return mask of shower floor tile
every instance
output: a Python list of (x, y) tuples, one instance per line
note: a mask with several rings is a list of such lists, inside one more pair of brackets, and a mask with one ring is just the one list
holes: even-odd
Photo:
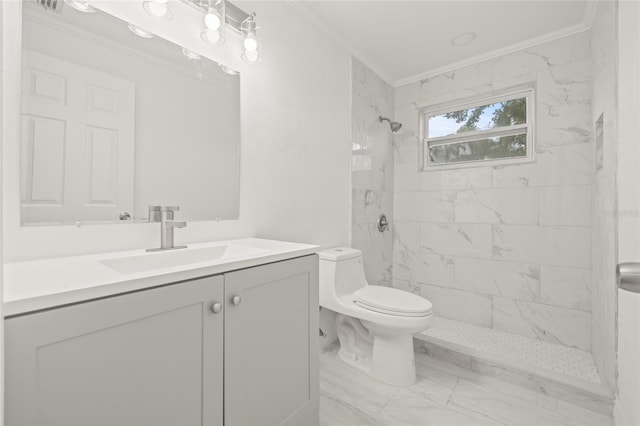
[(425, 336), (460, 345), (496, 356), (515, 363), (524, 363), (536, 369), (545, 369), (600, 385), (601, 381), (591, 353), (579, 349), (520, 336), (462, 322), (434, 316), (431, 326), (421, 334)]

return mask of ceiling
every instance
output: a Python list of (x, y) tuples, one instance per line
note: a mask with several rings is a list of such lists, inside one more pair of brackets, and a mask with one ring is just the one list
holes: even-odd
[[(366, 0), (354, 1), (294, 1), (290, 2), (298, 11), (336, 40), (389, 83), (398, 86), (475, 62), (587, 29), (593, 4), (591, 0), (468, 0), (464, 1), (440, 0), (405, 1), (397, 0), (375, 1)], [(453, 45), (452, 38), (465, 33), (475, 33), (475, 40), (465, 45)]]

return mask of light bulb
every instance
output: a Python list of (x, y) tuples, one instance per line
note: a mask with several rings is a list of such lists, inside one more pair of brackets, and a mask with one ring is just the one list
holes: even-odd
[(204, 19), (206, 27), (211, 30), (216, 30), (220, 28), (221, 24), (221, 20), (219, 16), (215, 13), (210, 10), (205, 16)]
[(153, 38), (153, 34), (136, 26), (132, 24), (129, 24), (128, 27), (131, 32), (140, 37), (145, 38)]
[(256, 31), (258, 28), (256, 22), (254, 21), (255, 13), (253, 13), (241, 23), (241, 33), (243, 37), (243, 45), (244, 51), (241, 57), (242, 60), (249, 63), (256, 63), (259, 59), (259, 44), (256, 35)]
[(248, 34), (243, 43), (244, 47), (247, 52), (253, 52), (257, 50), (258, 46), (257, 40), (255, 38), (252, 34)]
[(188, 49), (183, 47), (181, 50), (182, 53), (187, 59), (192, 60), (200, 60), (202, 56)]
[(164, 3), (151, 2), (149, 5), (149, 8), (153, 16), (160, 17), (164, 16), (167, 12), (168, 8)]
[(157, 18), (166, 19), (172, 19), (173, 15), (166, 2), (166, 0), (151, 0), (143, 3), (143, 9), (149, 14)]
[(221, 64), (219, 64), (219, 65), (223, 72), (224, 72), (229, 75), (237, 75), (238, 73), (239, 72), (235, 70), (230, 68), (225, 65)]
[(76, 10), (87, 13), (95, 13), (96, 9), (89, 5), (87, 1), (85, 0), (65, 0), (66, 5), (67, 4)]
[(242, 56), (242, 57), (246, 62), (253, 63), (257, 62), (259, 55), (257, 51), (246, 51)]
[(219, 44), (223, 42), (224, 40), (219, 30), (206, 30), (202, 32), (201, 37), (203, 40), (213, 44)]

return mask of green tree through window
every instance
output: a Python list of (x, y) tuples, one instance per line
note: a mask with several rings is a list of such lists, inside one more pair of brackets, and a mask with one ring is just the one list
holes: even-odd
[[(527, 156), (527, 141), (526, 131), (515, 135), (490, 137), (473, 141), (429, 146), (429, 156), (432, 163), (447, 163), (468, 161), (520, 157)], [(526, 124), (527, 116), (527, 102), (525, 97), (446, 113), (442, 117), (454, 120), (459, 125), (456, 134)], [(481, 128), (477, 127), (482, 120), (486, 121)], [(491, 118), (487, 124), (487, 119), (489, 115)]]

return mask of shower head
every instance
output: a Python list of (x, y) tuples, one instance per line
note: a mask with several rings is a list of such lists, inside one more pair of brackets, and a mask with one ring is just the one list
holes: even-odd
[(398, 132), (402, 126), (402, 124), (397, 122), (392, 121), (389, 119), (385, 117), (379, 116), (379, 120), (380, 122), (385, 121), (389, 122), (392, 133), (394, 133), (394, 134)]

